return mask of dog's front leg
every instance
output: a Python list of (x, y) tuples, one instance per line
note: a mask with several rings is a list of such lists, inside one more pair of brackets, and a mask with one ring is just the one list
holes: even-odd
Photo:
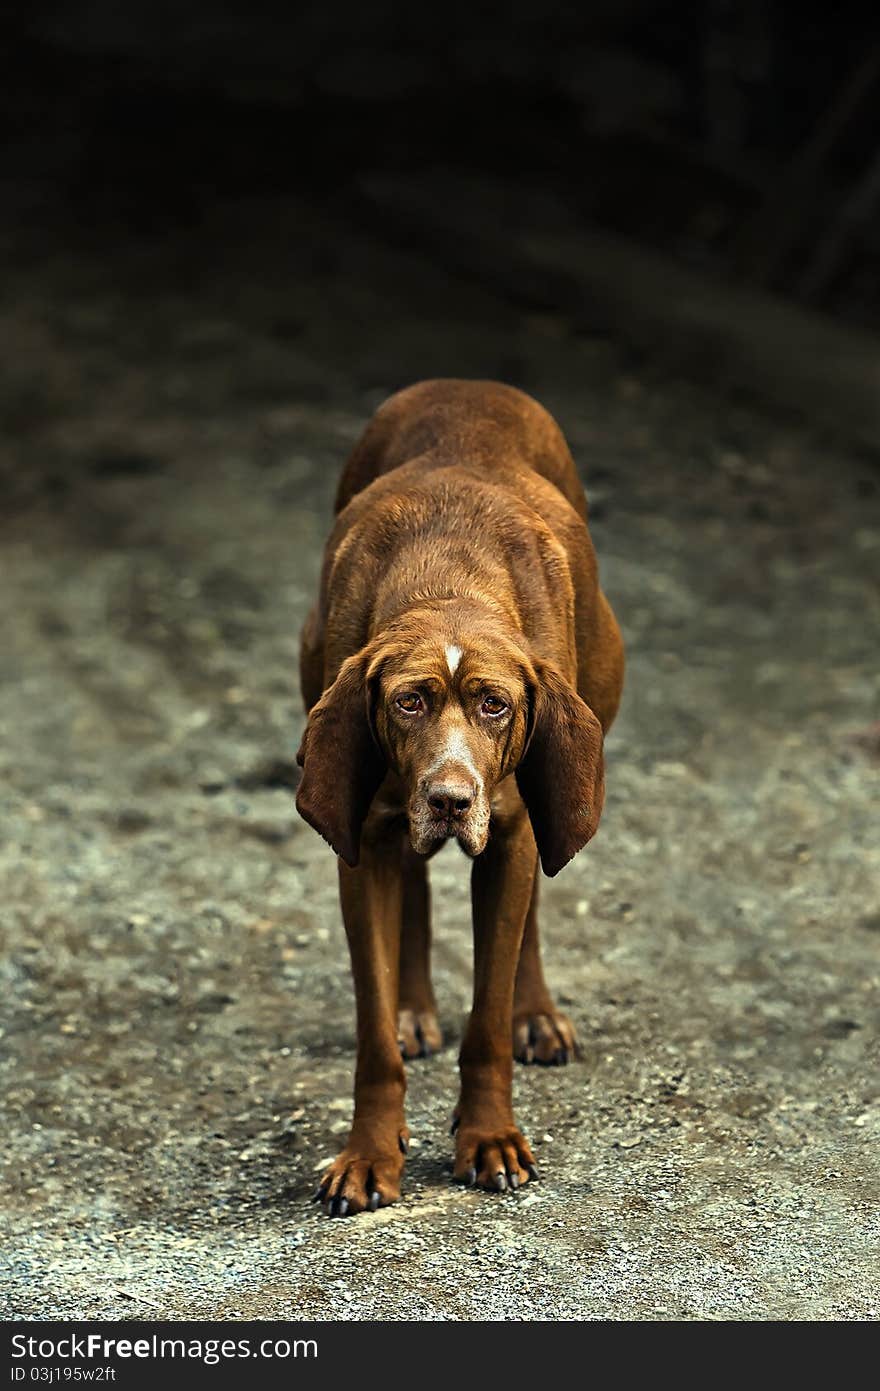
[(486, 849), (473, 863), (472, 882), (475, 970), (473, 1007), (460, 1053), (461, 1093), (456, 1115), (456, 1145), (455, 1176), (462, 1181), (492, 1189), (516, 1188), (538, 1173), (529, 1145), (514, 1123), (512, 1105), (512, 1024), (515, 975), (537, 862), (537, 849), (524, 807), (493, 829)]
[(386, 1205), (397, 1199), (409, 1135), (404, 1120), (405, 1074), (398, 1041), (397, 1021), (399, 956), (402, 906), (402, 865), (400, 831), (381, 827), (363, 834), (359, 867), (351, 869), (339, 860), (340, 895), (354, 981), (357, 1019), (357, 1056), (353, 1122), (347, 1144), (324, 1175), (317, 1195), (331, 1216), (344, 1216)]

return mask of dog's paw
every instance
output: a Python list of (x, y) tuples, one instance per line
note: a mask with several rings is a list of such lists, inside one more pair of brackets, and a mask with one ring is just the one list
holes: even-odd
[(398, 1041), (402, 1057), (408, 1060), (420, 1057), (429, 1057), (441, 1049), (443, 1041), (436, 1014), (433, 1010), (417, 1010), (409, 1008), (400, 1008), (398, 1015)]
[(538, 1012), (515, 1012), (513, 1026), (513, 1052), (516, 1059), (524, 1064), (563, 1065), (577, 1058), (578, 1047), (575, 1030), (568, 1017), (551, 1006)]
[(366, 1148), (350, 1142), (327, 1169), (314, 1196), (322, 1205), (326, 1214), (332, 1217), (344, 1217), (390, 1205), (399, 1198), (404, 1161), (408, 1146), (408, 1133), (405, 1129), (400, 1131), (396, 1150), (367, 1153)]
[(454, 1178), (468, 1186), (479, 1186), (494, 1192), (517, 1188), (538, 1177), (537, 1167), (528, 1142), (518, 1129), (513, 1127), (485, 1131), (473, 1126), (457, 1128)]

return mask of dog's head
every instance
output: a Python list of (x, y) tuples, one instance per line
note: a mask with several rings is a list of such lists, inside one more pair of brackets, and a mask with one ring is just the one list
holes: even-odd
[(392, 769), (404, 786), (411, 841), (416, 853), (427, 854), (438, 842), (454, 837), (469, 856), (480, 855), (488, 839), (493, 791), (512, 772), (529, 813), (544, 872), (554, 876), (595, 833), (604, 801), (602, 730), (598, 719), (556, 669), (527, 652), (525, 645), (498, 629), (481, 634), (410, 621), (404, 630), (375, 641), (344, 663), (337, 677), (311, 711), (298, 757), (304, 771), (297, 798), (298, 810), (349, 865), (357, 865), (361, 825), (387, 772)]

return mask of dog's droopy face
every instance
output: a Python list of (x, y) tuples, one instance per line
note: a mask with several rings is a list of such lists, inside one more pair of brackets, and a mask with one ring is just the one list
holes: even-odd
[(484, 851), (490, 832), (492, 794), (500, 781), (513, 771), (532, 824), (545, 873), (555, 875), (595, 832), (604, 799), (602, 731), (597, 718), (555, 668), (529, 655), (526, 644), (501, 630), (471, 634), (413, 620), (402, 632), (372, 642), (342, 665), (336, 678), (311, 711), (298, 756), (304, 772), (297, 798), (298, 809), (350, 866), (358, 863), (361, 827), (375, 795), (390, 770), (402, 781), (412, 846), (425, 855), (444, 839), (455, 838), (471, 857)]
[(382, 665), (374, 719), (377, 736), (389, 764), (404, 784), (412, 845), (417, 853), (426, 854), (440, 841), (454, 837), (469, 856), (479, 855), (485, 848), (489, 833), (492, 794), (500, 779), (515, 768), (524, 749), (529, 723), (529, 701), (522, 660), (503, 650), (490, 653), (470, 648), (459, 634), (455, 640), (433, 640), (402, 656), (389, 656)]

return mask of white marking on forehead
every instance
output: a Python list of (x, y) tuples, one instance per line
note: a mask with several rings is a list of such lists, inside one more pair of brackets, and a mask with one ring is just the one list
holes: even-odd
[(458, 646), (452, 645), (448, 645), (445, 650), (446, 658), (450, 674), (454, 674), (461, 660), (462, 652)]

